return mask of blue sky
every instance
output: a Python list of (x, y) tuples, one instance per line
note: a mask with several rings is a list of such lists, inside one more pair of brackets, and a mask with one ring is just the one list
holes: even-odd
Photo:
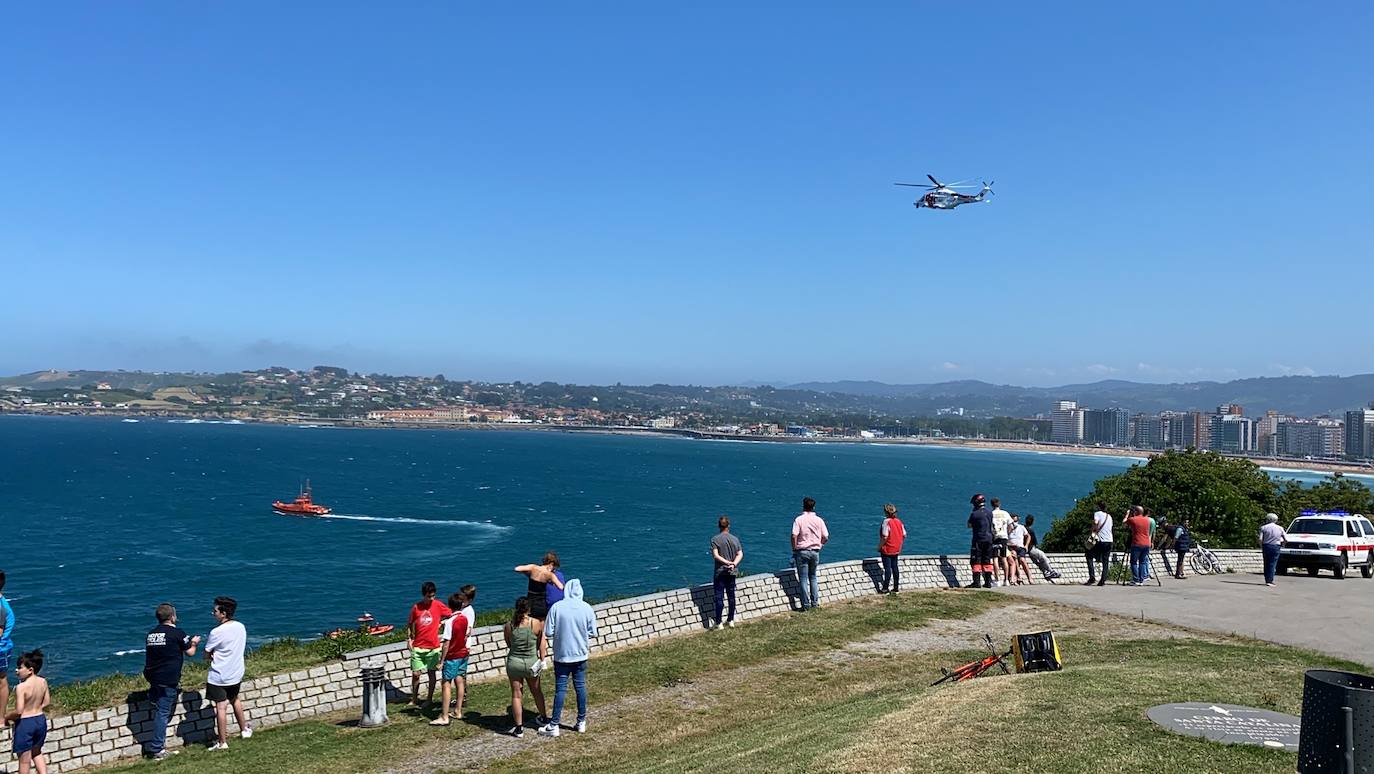
[[(1072, 3), (432, 3), (238, 3), (80, 3), (11, 5), (0, 28), (0, 374), (48, 368), (220, 369), (329, 363), (359, 370), (501, 380), (726, 382), (843, 379), (926, 382), (958, 378), (1043, 385), (1109, 378), (1163, 381), (1374, 371), (1369, 337), (1374, 57), (1374, 12), (1368, 4), (1182, 3), (1139, 5)], [(892, 186), (924, 176), (997, 180), (993, 203), (939, 213), (911, 208), (914, 190)]]

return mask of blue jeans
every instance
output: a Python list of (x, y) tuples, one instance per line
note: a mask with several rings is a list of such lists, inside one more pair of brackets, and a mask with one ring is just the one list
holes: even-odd
[(819, 592), (817, 574), (817, 569), (819, 561), (819, 549), (796, 549), (794, 553), (794, 563), (798, 579), (800, 602), (800, 606), (803, 610), (819, 605)]
[(886, 591), (897, 592), (900, 584), (899, 571), (899, 555), (895, 555), (880, 554), (883, 570), (882, 590)]
[(1266, 583), (1273, 583), (1278, 561), (1282, 548), (1278, 545), (1264, 544), (1262, 549), (1264, 568), (1264, 575)]
[(717, 573), (713, 581), (715, 606), (714, 623), (718, 625), (722, 620), (722, 615), (727, 596), (729, 605), (727, 620), (733, 621), (736, 610), (736, 576), (726, 573)]
[(577, 722), (586, 721), (587, 711), (586, 672), (587, 660), (577, 662), (554, 662), (554, 668), (556, 681), (554, 703), (551, 717), (554, 723), (560, 723), (567, 692), (568, 680), (571, 675), (576, 696), (577, 708)]
[(152, 726), (149, 739), (143, 744), (143, 752), (148, 756), (156, 755), (165, 749), (166, 730), (179, 693), (178, 687), (170, 686), (150, 685), (147, 693), (148, 699), (153, 706)]
[(1133, 582), (1143, 583), (1150, 577), (1149, 562), (1150, 546), (1130, 546), (1130, 568)]

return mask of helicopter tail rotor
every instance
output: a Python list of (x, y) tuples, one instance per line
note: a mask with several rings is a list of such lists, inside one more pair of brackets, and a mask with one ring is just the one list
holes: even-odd
[(990, 182), (984, 181), (982, 189), (980, 192), (980, 197), (988, 195), (996, 195), (992, 188), (996, 181)]

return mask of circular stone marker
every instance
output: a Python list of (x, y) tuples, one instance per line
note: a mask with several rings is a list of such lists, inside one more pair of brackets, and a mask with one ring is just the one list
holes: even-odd
[(1300, 718), (1290, 715), (1262, 709), (1226, 704), (1181, 703), (1158, 705), (1147, 710), (1147, 717), (1164, 728), (1184, 735), (1197, 736), (1228, 744), (1249, 744), (1296, 752), (1299, 746)]

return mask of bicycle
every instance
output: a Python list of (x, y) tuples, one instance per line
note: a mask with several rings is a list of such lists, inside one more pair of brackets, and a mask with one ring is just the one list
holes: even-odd
[(1188, 561), (1195, 574), (1202, 575), (1221, 574), (1225, 572), (1225, 568), (1217, 555), (1206, 546), (1206, 540), (1196, 541), (1187, 554)]
[(979, 677), (995, 666), (1000, 668), (1002, 674), (1011, 674), (1004, 660), (1013, 654), (1013, 649), (999, 654), (990, 636), (985, 634), (984, 640), (990, 655), (981, 659), (965, 664), (952, 670), (942, 668), (943, 677), (931, 684), (931, 688), (947, 681), (961, 682)]
[[(1109, 561), (1109, 576), (1119, 585), (1125, 585), (1132, 582), (1133, 578), (1129, 563), (1129, 552), (1115, 552), (1111, 554)], [(1154, 580), (1157, 586), (1162, 586), (1162, 581), (1156, 570), (1154, 561), (1150, 560), (1146, 562), (1149, 570), (1147, 580)]]

